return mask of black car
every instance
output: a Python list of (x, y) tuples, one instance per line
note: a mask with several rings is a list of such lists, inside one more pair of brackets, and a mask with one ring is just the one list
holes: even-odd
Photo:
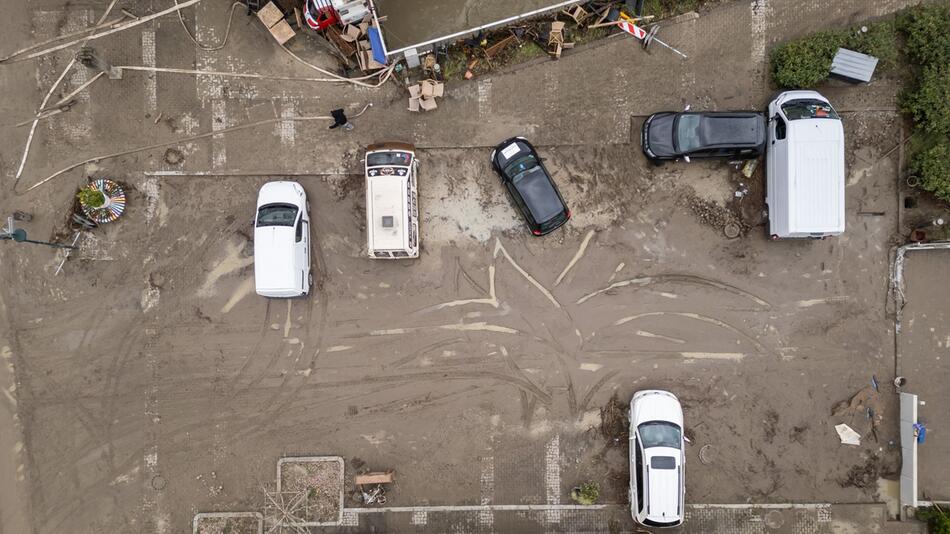
[(667, 160), (705, 158), (755, 159), (765, 151), (766, 135), (766, 121), (760, 112), (664, 112), (653, 114), (644, 122), (641, 139), (643, 153), (652, 161), (657, 163)]
[(512, 137), (496, 146), (491, 155), (492, 166), (501, 177), (503, 183), (524, 217), (533, 234), (539, 236), (549, 233), (562, 225), (570, 219), (571, 213), (533, 146), (523, 137)]

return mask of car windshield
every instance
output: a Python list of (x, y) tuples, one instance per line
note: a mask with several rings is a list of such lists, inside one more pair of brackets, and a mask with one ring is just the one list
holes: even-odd
[(818, 100), (795, 100), (782, 105), (782, 109), (789, 120), (820, 118), (840, 119), (829, 103)]
[(367, 166), (409, 166), (412, 157), (410, 153), (404, 152), (380, 152), (376, 153), (371, 153), (367, 155)]
[(533, 154), (527, 154), (522, 157), (515, 160), (506, 167), (505, 172), (512, 180), (513, 183), (520, 181), (526, 174), (530, 170), (537, 166), (537, 161)]
[(269, 204), (259, 208), (256, 227), (278, 226), (293, 226), (296, 220), (298, 208), (289, 204)]
[(638, 425), (638, 431), (643, 448), (660, 447), (668, 447), (678, 449), (681, 447), (681, 432), (680, 427), (672, 423), (660, 421), (653, 421)]
[(685, 114), (678, 117), (676, 123), (676, 143), (679, 151), (684, 153), (693, 151), (700, 146), (700, 141), (699, 128), (701, 117), (695, 114)]

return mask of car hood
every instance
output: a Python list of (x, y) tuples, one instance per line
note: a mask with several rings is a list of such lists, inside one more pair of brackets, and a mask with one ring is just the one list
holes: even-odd
[(676, 151), (673, 142), (673, 126), (675, 114), (664, 114), (662, 115), (654, 115), (652, 119), (649, 123), (647, 140), (650, 150), (654, 155), (662, 157), (667, 156), (676, 156)]
[(763, 116), (758, 114), (747, 114), (745, 115), (733, 115), (703, 116), (700, 122), (699, 129), (700, 140), (703, 146), (716, 145), (760, 145), (765, 143), (765, 120)]
[(257, 203), (258, 208), (268, 204), (279, 203), (286, 203), (294, 205), (302, 209), (306, 203), (306, 196), (302, 187), (295, 182), (285, 181), (269, 182), (263, 185), (259, 191)]
[(631, 424), (635, 427), (643, 423), (651, 421), (665, 421), (673, 423), (683, 428), (683, 412), (678, 400), (669, 393), (652, 390), (637, 393), (631, 402)]

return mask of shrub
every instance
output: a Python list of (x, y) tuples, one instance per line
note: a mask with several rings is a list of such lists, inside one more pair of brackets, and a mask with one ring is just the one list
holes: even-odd
[(824, 31), (815, 33), (808, 37), (783, 44), (773, 50), (770, 58), (773, 81), (781, 87), (792, 88), (808, 88), (813, 87), (826, 78), (829, 74), (833, 57), (842, 40), (841, 32)]
[(897, 62), (897, 46), (895, 25), (891, 22), (886, 21), (868, 25), (868, 32), (863, 32), (857, 27), (842, 31), (826, 31), (818, 32), (804, 38), (786, 43), (774, 49), (771, 55), (771, 68), (773, 80), (777, 85), (787, 88), (812, 88), (829, 76), (833, 59), (837, 49), (841, 47), (877, 57), (879, 61), (878, 69), (886, 69), (895, 66)]
[(924, 68), (918, 79), (916, 88), (906, 92), (902, 95), (902, 109), (912, 116), (916, 126), (928, 133), (942, 135), (950, 135), (950, 64), (929, 65)]
[(598, 484), (594, 482), (588, 482), (571, 490), (571, 496), (574, 501), (580, 504), (591, 505), (596, 503), (600, 494), (600, 489)]
[(896, 20), (897, 29), (906, 36), (906, 50), (915, 63), (922, 65), (940, 65), (950, 63), (950, 5), (945, 5), (918, 6), (905, 10), (899, 14)]
[(84, 188), (79, 191), (77, 196), (81, 204), (90, 208), (97, 208), (101, 206), (105, 203), (105, 197), (103, 193), (97, 189), (89, 188)]
[(932, 534), (950, 534), (950, 517), (939, 508), (934, 507), (918, 508), (915, 516), (920, 520), (929, 523)]
[(921, 188), (932, 193), (938, 198), (950, 203), (950, 141), (944, 140), (931, 148), (920, 152), (913, 157), (912, 166), (915, 174), (919, 177)]
[(842, 47), (879, 58), (878, 69), (888, 69), (896, 66), (898, 53), (895, 24), (890, 21), (877, 22), (867, 26), (868, 32), (860, 32), (858, 26), (845, 34), (845, 38), (841, 44)]

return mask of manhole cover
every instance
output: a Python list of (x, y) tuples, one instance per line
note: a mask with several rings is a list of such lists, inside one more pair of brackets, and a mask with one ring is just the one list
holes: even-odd
[(765, 515), (764, 522), (767, 527), (771, 529), (777, 529), (782, 527), (784, 523), (784, 516), (782, 512), (778, 510), (772, 510)]
[(180, 164), (184, 161), (184, 157), (183, 153), (179, 150), (174, 148), (170, 148), (166, 150), (164, 156), (164, 160), (167, 164), (174, 165)]
[(160, 475), (154, 475), (151, 480), (151, 484), (152, 488), (156, 490), (160, 490), (164, 489), (167, 483), (166, 479)]

